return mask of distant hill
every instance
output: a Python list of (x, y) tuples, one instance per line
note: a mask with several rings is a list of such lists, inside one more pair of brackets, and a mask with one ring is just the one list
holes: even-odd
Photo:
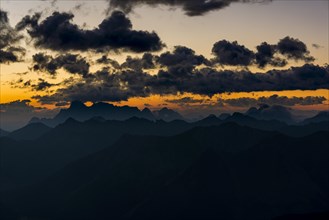
[(245, 115), (253, 117), (260, 120), (274, 120), (284, 122), (290, 124), (294, 123), (295, 122), (293, 118), (293, 116), (290, 110), (286, 107), (278, 105), (275, 105), (271, 106), (263, 104), (259, 108), (253, 107), (248, 110), (245, 114)]
[(7, 135), (8, 138), (11, 138), (17, 140), (33, 140), (38, 138), (42, 136), (51, 130), (51, 128), (47, 126), (42, 123), (31, 123), (33, 124), (29, 124), (24, 127), (14, 131)]
[(170, 121), (184, 118), (178, 113), (170, 109), (164, 108), (158, 111), (152, 113), (147, 107), (141, 111), (136, 107), (122, 106), (115, 106), (111, 104), (101, 102), (95, 103), (89, 107), (85, 105), (79, 101), (73, 101), (69, 108), (61, 110), (54, 118), (50, 119), (46, 119), (32, 118), (29, 123), (43, 123), (48, 126), (54, 127), (64, 122), (69, 118), (72, 118), (81, 122), (95, 117), (101, 117), (107, 120), (118, 120), (123, 121), (133, 117), (141, 118), (146, 119), (153, 121), (156, 119), (159, 120)]
[(323, 111), (321, 112), (320, 112), (315, 116), (304, 120), (302, 123), (303, 124), (315, 123), (322, 122), (327, 122), (329, 125), (329, 111)]
[(234, 122), (238, 124), (260, 129), (265, 130), (279, 130), (282, 128), (287, 126), (287, 124), (281, 121), (275, 120), (274, 119), (270, 120), (265, 120), (257, 119), (251, 116), (246, 115), (241, 113), (234, 113), (230, 116), (228, 117), (223, 121), (228, 122)]
[(0, 137), (8, 136), (7, 135), (11, 132), (5, 131), (7, 130), (0, 129)]
[[(0, 151), (6, 160), (2, 161), (4, 172), (6, 168), (10, 173), (11, 184), (6, 184), (10, 188), (35, 182), (46, 177), (70, 162), (100, 150), (114, 143), (125, 134), (152, 135), (160, 135), (164, 136), (173, 135), (183, 132), (194, 126), (184, 121), (175, 121), (171, 122), (157, 121), (155, 122), (134, 117), (124, 121), (105, 121), (98, 117), (82, 122), (71, 118), (32, 141), (21, 140), (25, 138), (18, 138), (22, 141), (9, 141), (18, 137), (30, 137), (30, 128), (40, 124), (31, 124), (25, 128), (19, 129), (12, 138), (1, 139)], [(38, 132), (34, 134), (36, 136), (42, 134)], [(3, 179), (0, 178), (0, 184)], [(9, 159), (14, 157), (15, 160)]]
[[(152, 121), (145, 119), (134, 117), (124, 121), (106, 120), (101, 117), (94, 117), (84, 122), (80, 122), (72, 118), (67, 119), (65, 122), (52, 129), (40, 123), (32, 123), (7, 135), (7, 139), (19, 140), (17, 142), (13, 142), (1, 140), (1, 144), (0, 149), (4, 158), (15, 158), (15, 160), (3, 160), (4, 167), (12, 172), (10, 176), (10, 184), (6, 181), (6, 186), (12, 188), (20, 185), (24, 185), (38, 181), (50, 175), (70, 162), (103, 149), (108, 146), (113, 144), (125, 134), (138, 135), (146, 135), (169, 136), (176, 135), (198, 127), (220, 126), (227, 123), (235, 123), (239, 125), (265, 131), (273, 131), (295, 137), (300, 137), (312, 134), (321, 131), (329, 131), (328, 123), (324, 122), (318, 123), (314, 123), (301, 126), (289, 126), (282, 122), (276, 121), (259, 120), (239, 113), (235, 113), (224, 120), (222, 120), (214, 115), (193, 123), (189, 123), (182, 120), (175, 120), (170, 122), (166, 122), (162, 120)], [(237, 132), (232, 131), (233, 135)], [(0, 178), (0, 185), (2, 181)]]
[(123, 135), (115, 144), (69, 164), (44, 181), (19, 191), (4, 194), (8, 208), (14, 207), (19, 216), (26, 216), (32, 219), (68, 219), (72, 220), (95, 219), (142, 219), (146, 220), (157, 219), (161, 220), (170, 219), (218, 219), (237, 220), (254, 219), (265, 220), (292, 213), (296, 214), (328, 211), (329, 197), (328, 160), (327, 156), (329, 152), (328, 132), (320, 132), (300, 138), (293, 138), (274, 132), (250, 128), (231, 123), (227, 123), (219, 126), (197, 127), (178, 135), (163, 137), (151, 135)]
[(163, 120), (169, 122), (169, 121), (178, 120), (182, 120), (184, 119), (182, 115), (181, 115), (177, 112), (173, 110), (166, 108), (162, 108), (162, 109), (155, 111), (153, 111), (153, 113), (154, 117), (158, 120)]

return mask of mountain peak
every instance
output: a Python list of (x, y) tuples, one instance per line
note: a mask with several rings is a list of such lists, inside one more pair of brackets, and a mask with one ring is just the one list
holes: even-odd
[(144, 112), (151, 113), (151, 110), (149, 108), (145, 108), (141, 111)]
[(64, 124), (75, 124), (80, 122), (75, 119), (71, 117), (70, 117), (66, 120), (65, 120)]
[(305, 119), (302, 123), (306, 124), (309, 123), (316, 123), (325, 121), (329, 121), (329, 111), (322, 111), (320, 112), (316, 115), (310, 118)]
[(70, 106), (69, 109), (82, 109), (86, 108), (86, 106), (83, 102), (79, 101), (75, 100), (77, 101), (72, 101)]
[(165, 121), (182, 120), (183, 118), (184, 117), (177, 112), (173, 110), (166, 107), (165, 107), (157, 111), (155, 111), (153, 112), (157, 119), (163, 119)]

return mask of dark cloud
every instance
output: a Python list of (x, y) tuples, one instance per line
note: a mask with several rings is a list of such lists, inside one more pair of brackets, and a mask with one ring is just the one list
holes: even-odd
[(72, 13), (65, 13), (55, 12), (41, 22), (39, 14), (32, 16), (25, 16), (17, 26), (18, 29), (28, 28), (28, 32), (34, 41), (35, 46), (59, 51), (78, 50), (82, 50), (82, 51), (90, 49), (99, 50), (117, 50), (121, 49), (134, 52), (157, 51), (162, 49), (164, 45), (158, 36), (155, 32), (140, 31), (132, 30), (132, 23), (121, 11), (114, 11), (111, 15), (100, 23), (98, 27), (92, 30), (86, 30), (71, 22), (74, 16)]
[(287, 36), (279, 41), (278, 44), (269, 44), (265, 41), (256, 47), (257, 52), (253, 52), (244, 46), (239, 44), (235, 41), (231, 42), (224, 40), (219, 41), (213, 45), (212, 52), (215, 56), (214, 62), (222, 65), (241, 66), (247, 66), (255, 64), (260, 68), (264, 68), (265, 66), (270, 65), (276, 67), (283, 67), (287, 65), (289, 60), (301, 60), (307, 63), (316, 60), (310, 54), (305, 43), (297, 39)]
[(187, 72), (177, 77), (178, 73), (160, 71), (152, 83), (152, 88), (155, 93), (174, 93), (174, 91), (183, 93), (188, 92), (199, 94), (207, 95), (211, 96), (218, 93), (229, 92), (241, 92), (266, 91), (299, 90), (312, 90), (322, 88), (329, 88), (329, 75), (328, 66), (322, 67), (311, 65), (305, 65), (301, 67), (296, 67), (286, 70), (273, 70), (266, 73), (252, 73), (248, 71), (238, 71), (240, 72), (225, 70), (219, 71), (209, 68)]
[(141, 58), (128, 56), (125, 61), (120, 65), (115, 61), (105, 56), (103, 56), (96, 61), (97, 63), (106, 64), (110, 65), (116, 69), (128, 69), (136, 71), (148, 70), (149, 69), (154, 69), (158, 67), (167, 67), (170, 72), (178, 72), (180, 68), (180, 70), (188, 72), (193, 70), (196, 66), (205, 65), (210, 65), (210, 61), (207, 60), (204, 56), (200, 55), (196, 55), (192, 49), (182, 46), (176, 46), (173, 52), (167, 52), (163, 53), (159, 56), (153, 55), (150, 53), (144, 53)]
[(39, 78), (38, 82), (36, 84), (32, 85), (31, 86), (33, 90), (38, 91), (42, 91), (46, 90), (55, 85), (56, 84), (52, 84), (48, 82), (43, 79)]
[(16, 30), (21, 31), (27, 27), (29, 27), (29, 26), (33, 28), (37, 27), (38, 25), (39, 20), (41, 16), (41, 13), (35, 13), (35, 14), (31, 16), (32, 15), (27, 15), (21, 19), (22, 20), (15, 25)]
[(188, 16), (199, 16), (209, 12), (222, 9), (228, 6), (232, 3), (239, 2), (243, 3), (264, 2), (269, 2), (272, 0), (214, 0), (108, 0), (110, 4), (110, 8), (118, 8), (126, 12), (130, 12), (134, 7), (142, 5), (148, 5), (153, 6), (164, 5), (172, 7), (177, 7), (182, 8)]
[(138, 72), (129, 70), (125, 70), (119, 73), (114, 74), (108, 71), (105, 67), (103, 70), (95, 72), (92, 77), (84, 78), (79, 81), (75, 82), (69, 81), (67, 86), (63, 88), (57, 90), (55, 94), (51, 95), (43, 96), (35, 96), (32, 98), (36, 99), (45, 104), (55, 103), (59, 101), (70, 101), (74, 100), (89, 101), (97, 102), (98, 101), (120, 101), (127, 100), (131, 97), (145, 97), (150, 95), (150, 91), (145, 85), (148, 80), (149, 82), (151, 77), (149, 74), (142, 72)]
[(254, 58), (254, 53), (250, 50), (245, 47), (246, 46), (240, 45), (236, 42), (238, 41), (230, 42), (225, 40), (221, 40), (213, 45), (212, 52), (215, 56), (215, 62), (220, 63), (218, 64), (230, 65), (239, 66), (237, 65), (245, 66), (249, 66), (252, 62)]
[(183, 46), (176, 46), (173, 52), (167, 52), (163, 53), (158, 57), (157, 61), (160, 65), (169, 67), (178, 66), (178, 65), (183, 66), (190, 66), (192, 67), (197, 66), (203, 64), (209, 64), (209, 62), (204, 56), (200, 55), (196, 55), (194, 50), (191, 49)]
[(104, 55), (102, 57), (96, 60), (96, 63), (101, 64), (110, 65), (114, 68), (116, 69), (120, 69), (121, 68), (119, 63), (117, 61), (107, 57), (108, 56)]
[(121, 66), (121, 68), (127, 68), (138, 71), (144, 69), (151, 69), (155, 68), (155, 58), (152, 54), (148, 53), (146, 53), (141, 57), (143, 58), (133, 58), (130, 56), (128, 56), (126, 60)]
[(288, 64), (286, 60), (275, 57), (274, 56), (276, 53), (277, 52), (276, 45), (271, 45), (266, 42), (263, 42), (263, 43), (257, 46), (257, 53), (255, 54), (256, 60), (257, 65), (261, 68), (263, 68), (268, 65), (274, 66), (277, 67), (282, 67)]
[(314, 58), (308, 54), (310, 54), (310, 53), (307, 48), (307, 46), (303, 42), (298, 39), (293, 38), (289, 37), (284, 37), (286, 38), (281, 39), (277, 45), (277, 49), (281, 54), (286, 56), (291, 59), (300, 60), (304, 60), (302, 61), (309, 62), (314, 61)]
[(4, 63), (17, 62), (21, 60), (20, 55), (16, 52), (22, 51), (24, 55), (25, 54), (25, 50), (21, 48), (21, 50), (18, 49), (20, 48), (9, 48), (5, 50), (0, 49), (0, 63)]
[(21, 78), (17, 80), (15, 80), (9, 83), (12, 87), (12, 88), (29, 89), (32, 91), (44, 91), (54, 86), (58, 85), (60, 84), (54, 84), (50, 83), (45, 80), (41, 78), (40, 77), (37, 81), (35, 80), (29, 80), (25, 81)]
[(318, 96), (296, 97), (291, 97), (275, 95), (271, 95), (273, 96), (268, 97), (252, 98), (245, 97), (241, 98), (231, 99), (219, 99), (218, 101), (221, 103), (232, 106), (239, 107), (247, 107), (256, 106), (260, 104), (264, 104), (272, 106), (273, 105), (293, 106), (298, 105), (310, 105), (321, 104), (328, 99), (322, 96)]
[(67, 54), (59, 55), (55, 57), (50, 56), (43, 53), (38, 53), (34, 55), (33, 56), (33, 70), (38, 71), (44, 71), (49, 73), (52, 75), (56, 75), (58, 69), (62, 68), (66, 70), (68, 72), (74, 74), (79, 74), (85, 77), (88, 75), (89, 71), (90, 64), (86, 61), (86, 59), (76, 54)]
[(55, 105), (55, 106), (60, 107), (62, 107), (70, 105), (70, 103), (68, 102), (57, 102)]
[(8, 13), (0, 9), (0, 60), (0, 64), (3, 63), (17, 62), (22, 60), (22, 58), (25, 54), (25, 49), (19, 46), (15, 46), (23, 37), (23, 36), (19, 34), (17, 30), (10, 26), (9, 22)]
[(230, 92), (276, 91), (293, 90), (304, 90), (329, 89), (329, 66), (323, 67), (307, 64), (301, 67), (295, 67), (285, 70), (274, 70), (263, 73), (253, 73), (249, 71), (234, 71), (224, 70), (220, 71), (210, 68), (188, 70), (184, 69), (171, 69), (167, 71), (160, 70), (155, 76), (141, 71), (128, 70), (112, 72), (105, 68), (101, 71), (91, 74), (92, 76), (70, 84), (63, 88), (59, 89), (52, 95), (34, 97), (44, 103), (62, 101), (80, 100), (85, 101), (119, 101), (126, 100), (132, 97), (146, 97), (155, 94), (163, 95), (170, 94), (174, 95), (179, 94), (190, 93), (211, 96), (221, 93)]
[(204, 102), (204, 99), (196, 99), (189, 97), (182, 97), (184, 98), (176, 99), (169, 99), (165, 100), (166, 102), (180, 105), (180, 106), (184, 106), (192, 104), (200, 104)]

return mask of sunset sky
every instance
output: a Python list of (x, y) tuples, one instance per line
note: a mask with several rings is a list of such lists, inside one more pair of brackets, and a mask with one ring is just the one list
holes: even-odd
[(221, 0), (179, 0), (175, 1), (163, 0), (109, 0), (71, 1), (67, 0), (38, 1), (0, 0), (1, 13), (0, 56), (1, 90), (0, 99), (2, 116), (13, 109), (31, 112), (38, 112), (44, 116), (53, 115), (56, 108), (67, 107), (70, 101), (80, 100), (88, 104), (101, 101), (144, 108), (157, 109), (167, 106), (194, 117), (215, 113), (243, 111), (260, 103), (272, 105), (283, 105), (296, 110), (309, 112), (328, 110), (329, 88), (329, 41), (328, 18), (329, 4), (327, 0), (287, 0), (257, 1)]

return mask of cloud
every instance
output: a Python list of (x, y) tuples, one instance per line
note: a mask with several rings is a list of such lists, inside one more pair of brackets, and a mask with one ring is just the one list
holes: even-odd
[(32, 89), (36, 91), (42, 91), (46, 90), (51, 87), (55, 85), (56, 84), (52, 84), (48, 82), (43, 79), (39, 78), (38, 81), (38, 83), (33, 85), (31, 85)]
[(110, 71), (106, 68), (78, 81), (72, 81), (66, 87), (59, 89), (52, 95), (40, 96), (35, 96), (36, 99), (43, 103), (54, 103), (60, 101), (70, 101), (74, 100), (89, 101), (119, 101), (126, 100), (132, 97), (146, 97), (157, 94), (162, 95), (172, 94), (172, 95), (188, 93), (204, 95), (211, 97), (216, 94), (228, 92), (278, 91), (291, 90), (306, 90), (329, 89), (329, 66), (324, 67), (308, 64), (301, 67), (295, 67), (285, 70), (272, 70), (265, 73), (253, 73), (249, 71), (237, 71), (223, 70), (219, 71), (213, 68), (193, 69), (192, 71), (183, 68), (177, 69), (159, 70), (158, 74), (152, 75), (142, 71), (126, 70)]
[(66, 70), (68, 72), (72, 74), (79, 74), (85, 77), (88, 75), (89, 71), (90, 65), (86, 60), (86, 59), (80, 56), (81, 55), (66, 53), (68, 54), (58, 55), (57, 57), (53, 57), (49, 55), (47, 55), (43, 53), (38, 53), (34, 55), (33, 56), (33, 65), (32, 69), (36, 71), (43, 71), (48, 73), (54, 76), (57, 74), (57, 70), (62, 68)]
[(184, 98), (176, 99), (169, 99), (165, 100), (165, 102), (175, 104), (177, 104), (181, 106), (184, 106), (192, 104), (200, 104), (204, 102), (206, 100), (202, 99), (196, 99), (189, 97), (182, 97)]
[(292, 38), (288, 36), (282, 39), (281, 39), (277, 45), (277, 49), (281, 54), (286, 56), (291, 59), (300, 60), (302, 60), (306, 62), (314, 61), (314, 57), (313, 57), (309, 55), (310, 53), (307, 48), (307, 46), (303, 42), (298, 39)]
[(33, 117), (53, 117), (58, 111), (58, 109), (50, 110), (45, 108), (37, 107), (30, 105), (31, 101), (29, 100), (16, 100), (16, 101), (5, 103), (1, 103), (0, 106), (1, 115), (0, 126), (3, 129), (7, 130), (11, 130), (16, 129), (23, 126), (27, 124), (29, 120)]
[(140, 31), (132, 30), (132, 23), (125, 14), (119, 11), (114, 11), (110, 16), (102, 21), (97, 28), (90, 30), (86, 30), (71, 22), (74, 17), (74, 15), (70, 13), (65, 13), (55, 12), (41, 22), (39, 14), (24, 17), (17, 25), (17, 29), (21, 30), (27, 27), (29, 35), (33, 38), (36, 47), (40, 47), (57, 51), (66, 51), (70, 50), (83, 51), (90, 49), (97, 50), (125, 50), (135, 52), (157, 51), (161, 50), (164, 46), (157, 34), (154, 32)]
[(112, 74), (106, 67), (102, 70), (98, 71), (91, 76), (93, 77), (84, 78), (78, 81), (69, 81), (67, 85), (63, 88), (58, 89), (55, 94), (50, 95), (42, 96), (37, 95), (31, 98), (39, 100), (42, 104), (51, 104), (55, 103), (59, 101), (66, 101), (79, 100), (84, 102), (89, 101), (95, 102), (100, 101), (120, 101), (127, 100), (131, 97), (145, 97), (150, 95), (150, 91), (145, 85), (148, 80), (149, 82), (152, 76), (142, 71), (138, 72), (130, 70), (125, 70), (118, 73)]
[(44, 91), (54, 86), (55, 86), (60, 84), (54, 84), (50, 83), (45, 80), (41, 78), (40, 77), (37, 81), (35, 80), (29, 80), (25, 81), (21, 78), (17, 80), (15, 80), (9, 83), (10, 84), (12, 88), (29, 89), (32, 91)]
[(256, 47), (257, 53), (247, 48), (243, 45), (239, 45), (237, 41), (230, 42), (226, 40), (222, 40), (217, 42), (213, 45), (212, 52), (215, 57), (213, 62), (221, 65), (242, 66), (249, 66), (255, 64), (260, 68), (264, 68), (265, 66), (270, 65), (276, 67), (283, 67), (288, 64), (288, 60), (303, 61), (307, 63), (314, 61), (314, 57), (310, 56), (310, 53), (305, 43), (297, 39), (288, 36), (278, 41), (280, 42), (276, 44), (270, 44), (266, 42), (262, 43)]
[(197, 66), (199, 66), (203, 64), (208, 65), (211, 63), (201, 55), (196, 55), (192, 49), (186, 47), (180, 46), (176, 46), (173, 52), (165, 52), (158, 56), (150, 53), (144, 53), (141, 58), (128, 56), (125, 61), (121, 65), (117, 62), (111, 59), (104, 56), (97, 60), (97, 63), (108, 64), (114, 67), (114, 74), (125, 70), (130, 71), (141, 72), (145, 70), (155, 69), (159, 69), (163, 68), (168, 69), (169, 72), (173, 73), (177, 73), (177, 75), (184, 74), (193, 70)]
[(70, 105), (70, 103), (68, 102), (57, 102), (55, 105), (55, 106), (60, 107), (62, 107)]
[(200, 55), (196, 55), (194, 50), (191, 49), (183, 46), (176, 46), (173, 52), (166, 52), (161, 54), (157, 59), (157, 61), (160, 65), (169, 67), (180, 66), (185, 66), (194, 67), (203, 64), (209, 64), (209, 62), (204, 56)]
[(320, 49), (324, 47), (318, 44), (314, 43), (313, 42), (312, 47), (316, 49)]
[(122, 64), (120, 68), (127, 68), (138, 71), (144, 69), (151, 69), (155, 68), (155, 62), (154, 57), (153, 55), (149, 53), (144, 53), (146, 54), (143, 54), (142, 58), (133, 58), (130, 56), (127, 57), (125, 62)]
[(188, 69), (192, 71), (194, 67), (199, 66), (203, 64), (210, 65), (210, 61), (207, 60), (204, 56), (200, 55), (196, 55), (192, 49), (182, 46), (176, 46), (172, 52), (165, 52), (158, 56), (154, 55), (150, 53), (144, 53), (141, 58), (128, 56), (125, 61), (121, 65), (117, 62), (105, 56), (103, 56), (96, 61), (97, 63), (110, 65), (116, 69), (128, 69), (136, 71), (148, 70), (157, 68), (166, 67), (172, 71), (179, 69)]
[(120, 69), (121, 68), (119, 63), (117, 61), (107, 57), (108, 56), (104, 55), (102, 57), (96, 60), (96, 63), (99, 64), (111, 65), (112, 67), (116, 69)]
[(318, 96), (296, 97), (292, 97), (273, 95), (269, 97), (264, 97), (254, 98), (242, 97), (244, 98), (226, 99), (219, 99), (218, 102), (219, 102), (226, 105), (237, 107), (249, 107), (256, 106), (260, 104), (264, 104), (272, 106), (275, 105), (291, 106), (300, 105), (312, 105), (321, 104), (328, 99), (322, 96)]
[(19, 46), (14, 46), (24, 37), (18, 33), (18, 31), (11, 27), (9, 23), (8, 13), (0, 9), (0, 60), (0, 64), (3, 63), (18, 62), (22, 60), (22, 58), (25, 54), (26, 50), (23, 48)]
[(266, 42), (263, 42), (263, 43), (257, 46), (257, 52), (255, 55), (256, 61), (256, 65), (257, 63), (258, 67), (263, 68), (268, 65), (270, 65), (276, 67), (282, 67), (288, 64), (286, 60), (273, 56), (277, 53), (276, 45), (271, 45)]
[(185, 74), (181, 74), (170, 72), (160, 71), (150, 84), (152, 85), (152, 91), (156, 93), (171, 93), (178, 92), (182, 93), (187, 92), (211, 96), (215, 94), (226, 92), (241, 92), (264, 91), (301, 90), (311, 90), (323, 88), (329, 88), (329, 75), (328, 66), (324, 67), (307, 64), (301, 67), (294, 67), (287, 70), (273, 70), (266, 73), (253, 73), (249, 71), (234, 71), (224, 70), (220, 71), (210, 68), (206, 68), (199, 70), (195, 70), (192, 72), (186, 72)]
[(110, 8), (118, 8), (126, 12), (130, 12), (134, 8), (138, 6), (145, 5), (155, 6), (162, 5), (169, 6), (175, 8), (175, 7), (180, 8), (189, 16), (198, 16), (203, 15), (211, 11), (219, 10), (229, 6), (232, 3), (239, 2), (244, 3), (265, 2), (269, 2), (272, 0), (108, 0), (110, 4)]
[(238, 41), (231, 42), (224, 40), (222, 40), (217, 42), (213, 45), (212, 52), (215, 56), (215, 62), (226, 65), (232, 65), (236, 66), (238, 65), (245, 66), (249, 66), (252, 62), (254, 58), (254, 53), (250, 50), (245, 47), (246, 46), (240, 45), (236, 42)]

